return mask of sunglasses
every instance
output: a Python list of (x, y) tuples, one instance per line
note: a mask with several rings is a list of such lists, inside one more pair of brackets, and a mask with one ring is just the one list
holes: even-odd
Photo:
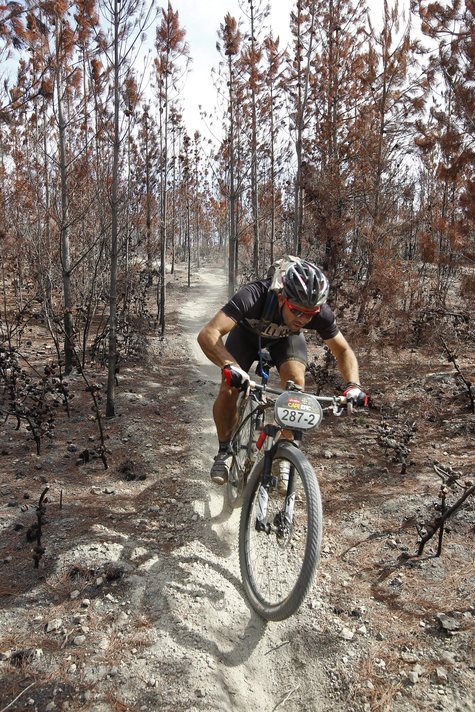
[(309, 318), (319, 313), (321, 308), (320, 306), (319, 306), (312, 310), (304, 308), (300, 306), (298, 307), (292, 304), (284, 297), (284, 301), (287, 306), (293, 315), (294, 314), (297, 318)]

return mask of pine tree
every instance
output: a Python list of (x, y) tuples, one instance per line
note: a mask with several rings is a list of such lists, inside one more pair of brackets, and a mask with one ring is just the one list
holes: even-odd
[(169, 144), (172, 127), (170, 120), (170, 109), (175, 93), (175, 100), (179, 82), (183, 71), (179, 61), (187, 63), (188, 49), (185, 39), (185, 30), (179, 26), (179, 12), (174, 12), (169, 2), (166, 10), (162, 10), (162, 20), (156, 31), (156, 40), (155, 44), (157, 55), (155, 62), (155, 69), (158, 88), (159, 121), (160, 165), (160, 187), (159, 216), (160, 242), (160, 269), (161, 279), (160, 312), (159, 320), (162, 336), (165, 332), (166, 298), (166, 271), (168, 215)]
[[(241, 40), (241, 34), (238, 28), (237, 21), (228, 13), (224, 19), (224, 23), (220, 27), (219, 36), (223, 44), (222, 50), (226, 60), (227, 77), (226, 82), (228, 90), (227, 103), (227, 113), (228, 119), (226, 129), (226, 136), (223, 148), (227, 177), (226, 194), (228, 205), (229, 236), (228, 249), (228, 287), (230, 295), (234, 293), (237, 281), (238, 249), (238, 228), (237, 207), (239, 191), (237, 176), (238, 150), (236, 119), (238, 104), (238, 80), (236, 74), (236, 62), (240, 48)], [(218, 43), (217, 47), (221, 52), (221, 47)]]
[(416, 141), (426, 168), (430, 165), (435, 166), (435, 189), (431, 201), (431, 215), (426, 211), (426, 230), (424, 234), (425, 242), (432, 241), (433, 254), (438, 254), (438, 294), (440, 301), (444, 301), (450, 278), (455, 271), (460, 259), (474, 258), (475, 252), (474, 224), (475, 220), (475, 147), (473, 138), (475, 126), (475, 56), (473, 39), (475, 30), (475, 5), (471, 1), (450, 0), (443, 5), (439, 3), (413, 2), (412, 9), (420, 15), (422, 32), (437, 43), (437, 52), (433, 53), (428, 68), (428, 81), (433, 85), (443, 87), (438, 99), (433, 99), (428, 118), (421, 119), (417, 124), (420, 134)]

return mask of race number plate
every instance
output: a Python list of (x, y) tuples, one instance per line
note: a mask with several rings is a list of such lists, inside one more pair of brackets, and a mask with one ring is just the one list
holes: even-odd
[(319, 402), (313, 395), (290, 391), (286, 391), (279, 396), (275, 404), (275, 417), (278, 424), (283, 427), (291, 429), (302, 430), (309, 430), (319, 426), (322, 420), (323, 412)]

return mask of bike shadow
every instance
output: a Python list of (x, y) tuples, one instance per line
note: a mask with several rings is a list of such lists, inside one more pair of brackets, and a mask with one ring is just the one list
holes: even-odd
[[(167, 583), (162, 587), (158, 581), (163, 578), (164, 561), (157, 565), (161, 570), (160, 577), (154, 577), (151, 569), (144, 592), (144, 603), (151, 613), (155, 612), (156, 623), (164, 634), (174, 640), (175, 644), (193, 654), (208, 655), (213, 663), (233, 668), (243, 664), (250, 658), (265, 636), (267, 623), (253, 612), (245, 600), (240, 581), (227, 567), (209, 559), (206, 555), (180, 556), (166, 561)], [(195, 571), (206, 570), (210, 573), (204, 581), (202, 574), (195, 577)], [(218, 579), (221, 587), (215, 586)]]
[[(256, 614), (248, 602), (240, 579), (238, 559), (238, 534), (240, 509), (229, 511), (224, 501), (224, 489), (209, 481), (209, 449), (205, 446), (202, 450), (191, 448), (188, 460), (186, 490), (186, 505), (181, 509), (181, 522), (193, 522), (184, 541), (170, 543), (170, 550), (158, 552), (158, 561), (147, 570), (143, 585), (141, 608), (148, 611), (161, 637), (170, 638), (186, 655), (191, 651), (193, 656), (199, 653), (209, 656), (209, 664), (233, 669), (248, 660), (265, 639), (267, 623)], [(203, 422), (202, 427), (207, 431), (207, 423)]]

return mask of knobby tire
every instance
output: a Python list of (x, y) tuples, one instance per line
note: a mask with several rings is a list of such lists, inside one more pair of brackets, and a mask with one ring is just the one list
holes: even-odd
[(254, 413), (256, 405), (252, 398), (243, 396), (247, 400), (241, 406), (237, 429), (231, 441), (231, 446), (233, 453), (228, 481), (225, 485), (225, 504), (228, 510), (232, 510), (241, 506), (242, 502), (243, 492), (247, 479), (247, 474), (250, 468), (250, 464), (255, 452), (255, 428)]
[[(290, 442), (278, 443), (273, 462), (273, 472), (279, 460), (287, 460), (294, 468), (295, 497), (294, 514), (294, 526), (287, 538), (278, 538), (275, 533), (258, 532), (255, 525), (258, 494), (264, 467), (264, 459), (259, 460), (253, 470), (244, 492), (239, 531), (239, 557), (242, 580), (248, 600), (256, 612), (265, 620), (276, 621), (286, 619), (297, 611), (311, 587), (319, 560), (322, 534), (322, 509), (320, 491), (315, 472), (304, 454)], [(267, 521), (273, 524), (284, 508), (286, 499), (276, 488), (269, 491)]]

